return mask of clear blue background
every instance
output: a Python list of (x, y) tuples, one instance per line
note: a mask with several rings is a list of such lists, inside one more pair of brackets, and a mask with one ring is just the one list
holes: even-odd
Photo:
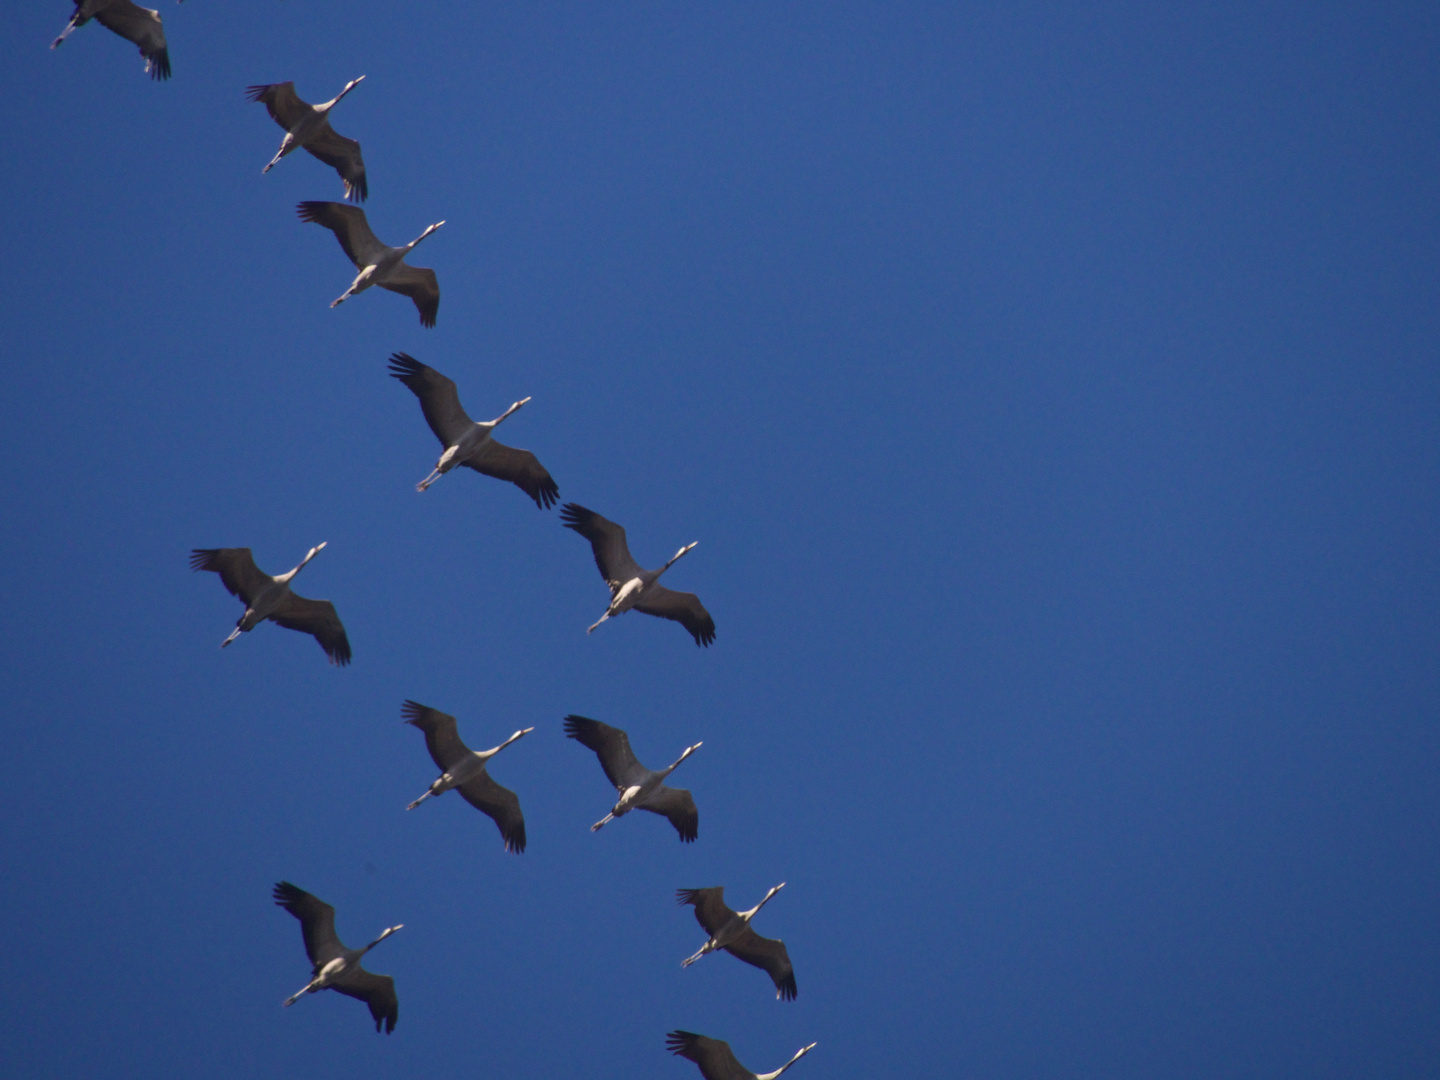
[[(1440, 1072), (1437, 513), (1440, 17), (1431, 3), (657, 3), (397, 4), (391, 0), (164, 4), (175, 78), (152, 85), (133, 47), (94, 24), (47, 52), (69, 9), (59, 0), (10, 11), (6, 33), (0, 417), (4, 717), (0, 1043), (13, 1076), (693, 1077), (662, 1045), (676, 1026), (726, 1038), (759, 1071), (818, 1041), (794, 1077), (1412, 1077)], [(623, 523), (642, 564), (700, 540), (667, 583), (700, 593), (719, 625), (715, 647), (698, 651), (679, 627), (633, 615), (584, 635), (606, 601), (585, 543), (512, 488), (463, 471), (415, 494), (440, 449), (384, 359), (402, 349), (454, 377), (477, 418), (533, 395), (502, 436), (541, 455), (563, 493)], [(409, 301), (377, 290), (328, 311), (354, 274), (330, 235), (295, 220), (295, 202), (341, 196), (336, 175), (302, 153), (261, 175), (282, 134), (243, 87), (287, 78), (318, 101), (365, 73), (334, 124), (365, 147), (374, 231), (396, 244), (447, 218), (416, 255), (442, 282), (438, 329), (422, 331)], [(299, 591), (336, 602), (356, 650), (351, 669), (329, 669), (314, 642), (268, 624), (220, 653), (240, 605), (185, 563), (191, 547), (247, 545), (277, 574), (324, 539)], [(477, 748), (534, 725), (492, 768), (523, 800), (531, 847), (506, 856), (493, 826), (453, 795), (405, 813), (436, 772), (397, 710), (407, 696), (454, 713)], [(332, 902), (351, 945), (405, 922), (369, 959), (400, 988), (398, 1031), (376, 1037), (362, 1005), (330, 993), (279, 1009), (307, 975), (297, 924), (268, 899), (284, 877)], [(589, 834), (612, 800), (594, 757), (560, 734), (568, 711), (622, 725), (651, 766), (704, 739), (680, 775), (702, 811), (693, 848), (648, 815)], [(704, 937), (673, 889), (723, 883), (738, 907), (785, 880), (758, 926), (789, 944), (801, 996), (778, 1004), (764, 975), (724, 956), (678, 968)]]

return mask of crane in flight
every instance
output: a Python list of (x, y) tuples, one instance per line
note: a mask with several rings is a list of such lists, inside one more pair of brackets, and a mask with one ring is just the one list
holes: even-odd
[(570, 715), (563, 720), (566, 736), (595, 752), (607, 777), (617, 790), (618, 800), (608, 815), (590, 827), (593, 832), (634, 809), (642, 809), (666, 817), (675, 828), (682, 842), (693, 842), (698, 836), (698, 811), (690, 791), (666, 786), (663, 781), (703, 743), (697, 743), (686, 748), (675, 762), (663, 770), (653, 771), (641, 765), (631, 749), (627, 733), (623, 730), (586, 717)]
[(676, 1055), (697, 1063), (704, 1080), (774, 1080), (817, 1045), (813, 1043), (800, 1049), (789, 1061), (773, 1072), (761, 1074), (754, 1073), (739, 1062), (727, 1042), (683, 1030), (675, 1030), (666, 1035), (666, 1048)]
[(171, 77), (171, 67), (162, 22), (158, 11), (141, 7), (129, 0), (75, 0), (75, 10), (65, 28), (51, 44), (51, 49), (58, 48), (73, 31), (93, 19), (113, 32), (136, 45), (145, 61), (145, 71), (153, 80), (165, 80)]
[(376, 285), (411, 298), (419, 312), (422, 327), (434, 327), (440, 298), (438, 280), (433, 269), (410, 266), (403, 260), (415, 247), (444, 224), (443, 220), (429, 226), (413, 241), (400, 247), (391, 247), (380, 242), (370, 228), (364, 210), (338, 202), (306, 201), (298, 204), (297, 213), (301, 221), (323, 225), (334, 233), (342, 248), (359, 272), (348, 289), (329, 306), (334, 308), (356, 294)]
[(329, 112), (364, 79), (363, 75), (347, 83), (334, 99), (320, 104), (310, 104), (297, 96), (293, 81), (249, 86), (245, 92), (249, 100), (265, 104), (272, 118), (286, 131), (278, 151), (261, 172), (266, 174), (284, 157), (302, 147), (319, 160), (335, 169), (341, 178), (347, 200), (364, 201), (368, 195), (366, 173), (359, 142), (337, 134), (330, 125)]
[(686, 968), (711, 951), (723, 950), (743, 961), (766, 971), (775, 983), (777, 999), (794, 1000), (798, 993), (792, 964), (783, 941), (761, 937), (750, 927), (750, 921), (770, 899), (785, 886), (783, 882), (769, 890), (764, 898), (752, 909), (737, 913), (724, 903), (722, 887), (678, 890), (676, 903), (694, 905), (697, 920), (710, 937), (699, 950), (681, 963)]

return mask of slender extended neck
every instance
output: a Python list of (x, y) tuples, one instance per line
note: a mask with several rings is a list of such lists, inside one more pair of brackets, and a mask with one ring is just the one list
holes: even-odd
[(516, 402), (501, 415), (492, 422), (491, 426), (497, 426), (531, 400), (531, 396)]
[(442, 220), (427, 227), (421, 235), (405, 247), (404, 251), (407, 253), (411, 251), (421, 242), (443, 225), (446, 221)]
[(350, 81), (329, 104), (329, 108), (332, 108), (367, 77), (363, 75)]
[(519, 730), (501, 744), (497, 746), (483, 755), (486, 760), (492, 757), (525, 735), (533, 731), (533, 727), (525, 729)]
[(776, 1070), (772, 1072), (764, 1074), (757, 1074), (756, 1080), (774, 1080), (817, 1045), (815, 1042), (798, 1051), (789, 1061)]
[(288, 583), (325, 547), (328, 542), (322, 542), (310, 550), (300, 564), (283, 576), (280, 580)]
[(741, 918), (747, 922), (753, 918), (773, 896), (777, 894), (786, 884), (782, 883), (770, 889), (762, 900), (753, 908), (749, 911), (741, 914)]
[(656, 574), (656, 579), (667, 570), (677, 561), (691, 550), (698, 545), (698, 542), (692, 542), (679, 550)]
[(403, 927), (402, 923), (386, 929), (373, 941), (361, 951), (362, 955), (368, 952), (389, 936)]
[(689, 747), (683, 751), (679, 758), (662, 773), (662, 778), (667, 776), (671, 773), (696, 750), (704, 744), (702, 742)]

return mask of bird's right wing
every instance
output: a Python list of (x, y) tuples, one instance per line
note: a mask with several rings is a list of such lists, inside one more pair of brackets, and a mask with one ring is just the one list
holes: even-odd
[(389, 249), (380, 243), (370, 228), (364, 210), (338, 202), (307, 201), (297, 204), (297, 215), (303, 222), (320, 224), (333, 232), (345, 252), (357, 269), (378, 263)]
[(569, 715), (564, 718), (564, 728), (566, 735), (595, 752), (609, 781), (619, 791), (642, 781), (645, 770), (632, 751), (625, 731), (592, 719), (576, 715)]
[(727, 1042), (683, 1030), (675, 1030), (666, 1035), (666, 1048), (676, 1055), (697, 1063), (705, 1080), (753, 1080), (755, 1075), (739, 1063)]
[(231, 594), (239, 597), (248, 607), (263, 590), (273, 584), (273, 579), (258, 569), (249, 548), (227, 548), (223, 549), (196, 549), (192, 551), (190, 563), (192, 570), (217, 572), (226, 588)]
[(275, 884), (272, 895), (276, 904), (284, 908), (300, 921), (306, 952), (311, 962), (317, 969), (343, 953), (343, 947), (334, 929), (335, 908), (286, 880)]
[(777, 991), (777, 999), (793, 1000), (798, 996), (793, 967), (783, 940), (761, 937), (748, 924), (735, 941), (725, 947), (725, 951), (747, 963), (765, 970), (771, 977)]
[(644, 613), (680, 622), (692, 635), (697, 645), (708, 647), (715, 639), (715, 624), (713, 619), (695, 594), (668, 589), (655, 582), (642, 592), (634, 608)]
[(383, 1023), (385, 1033), (392, 1033), (398, 1020), (398, 997), (395, 991), (393, 978), (372, 973), (360, 968), (347, 973), (339, 980), (331, 984), (330, 988), (353, 998), (365, 1001), (376, 1024), (376, 1032), (381, 1031)]
[(294, 89), (293, 80), (274, 84), (254, 85), (246, 88), (246, 96), (250, 101), (263, 103), (271, 116), (287, 132), (299, 122), (310, 109), (310, 105), (299, 98)]
[(359, 142), (340, 135), (327, 125), (322, 133), (305, 145), (305, 149), (318, 159), (336, 170), (345, 184), (347, 198), (363, 202), (368, 196), (366, 173)]
[(645, 810), (666, 817), (676, 829), (681, 841), (687, 843), (695, 841), (698, 835), (698, 811), (691, 792), (686, 789), (677, 789), (662, 785), (643, 802), (636, 805), (638, 809)]
[(141, 7), (128, 0), (113, 0), (110, 4), (96, 13), (94, 18), (113, 32), (137, 45), (141, 54), (145, 58), (147, 72), (156, 80), (169, 79), (171, 72), (166, 41), (158, 11)]
[(459, 737), (456, 717), (407, 699), (402, 705), (402, 716), (406, 722), (418, 728), (424, 733), (427, 749), (437, 767), (444, 771), (465, 758), (471, 752)]
[(736, 913), (724, 903), (722, 886), (699, 889), (684, 889), (677, 891), (677, 904), (694, 904), (696, 919), (711, 937), (734, 917)]
[(552, 477), (532, 452), (500, 444), (492, 438), (480, 447), (478, 454), (465, 460), (463, 464), (483, 474), (513, 483), (531, 497), (541, 509), (547, 509), (558, 500), (558, 487)]
[(282, 627), (313, 635), (333, 665), (347, 666), (353, 657), (347, 634), (332, 602), (305, 598), (290, 592), (276, 611), (268, 617)]
[(515, 792), (500, 785), (485, 772), (481, 772), (478, 776), (461, 784), (456, 788), (467, 802), (492, 818), (500, 830), (506, 852), (523, 853), (526, 846), (525, 824), (518, 797)]
[(639, 576), (643, 572), (629, 552), (623, 527), (584, 507), (574, 503), (568, 503), (561, 507), (561, 520), (563, 524), (579, 533), (590, 541), (598, 569), (613, 591), (625, 582)]
[(410, 389), (418, 399), (428, 424), (444, 449), (456, 444), (473, 423), (459, 401), (456, 384), (448, 377), (401, 351), (390, 356), (390, 374)]
[(412, 266), (403, 263), (385, 281), (377, 282), (382, 288), (410, 297), (417, 308), (422, 326), (432, 328), (436, 325), (440, 295), (437, 277), (433, 269)]

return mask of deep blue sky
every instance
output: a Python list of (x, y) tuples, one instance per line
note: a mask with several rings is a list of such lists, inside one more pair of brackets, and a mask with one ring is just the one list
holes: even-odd
[[(152, 85), (133, 47), (93, 23), (49, 53), (69, 9), (57, 0), (13, 11), (7, 36), (0, 395), (4, 717), (0, 1042), (12, 1076), (690, 1077), (662, 1040), (676, 1026), (727, 1039), (758, 1070), (817, 1040), (795, 1078), (1412, 1077), (1440, 1072), (1439, 639), (1437, 632), (1440, 17), (1432, 4), (661, 3), (399, 4), (384, 0), (164, 4), (174, 80)], [(699, 540), (668, 583), (700, 594), (719, 624), (715, 647), (697, 651), (681, 628), (633, 614), (585, 636), (606, 598), (584, 542), (514, 489), (463, 471), (416, 495), (439, 450), (412, 397), (384, 369), (398, 349), (451, 374), (477, 418), (533, 395), (502, 436), (541, 455), (563, 494), (623, 523), (642, 564)], [(285, 78), (318, 101), (365, 73), (334, 124), (365, 147), (375, 232), (396, 244), (447, 218), (416, 256), (442, 283), (438, 329), (422, 330), (408, 300), (375, 290), (328, 311), (354, 274), (330, 235), (294, 219), (296, 201), (339, 198), (339, 178), (302, 152), (261, 175), (282, 134), (243, 88)], [(249, 546), (276, 573), (324, 539), (299, 591), (336, 602), (356, 650), (352, 668), (331, 670), (313, 642), (268, 624), (220, 653), (240, 605), (185, 562), (192, 546)], [(351, 945), (403, 921), (369, 966), (398, 980), (398, 1031), (376, 1037), (361, 1004), (329, 993), (280, 1009), (307, 975), (297, 924), (268, 899), (284, 877), (332, 902)], [(520, 858), (455, 794), (405, 813), (436, 772), (398, 707), (408, 696), (453, 713), (476, 748), (535, 725), (492, 769), (523, 800), (531, 846)], [(693, 848), (649, 815), (589, 833), (612, 799), (594, 757), (560, 733), (569, 711), (620, 725), (652, 766), (704, 739), (680, 775), (702, 811)], [(788, 881), (757, 925), (789, 944), (801, 997), (777, 1004), (764, 975), (723, 956), (678, 968), (704, 936), (672, 890), (723, 883), (737, 907)]]

